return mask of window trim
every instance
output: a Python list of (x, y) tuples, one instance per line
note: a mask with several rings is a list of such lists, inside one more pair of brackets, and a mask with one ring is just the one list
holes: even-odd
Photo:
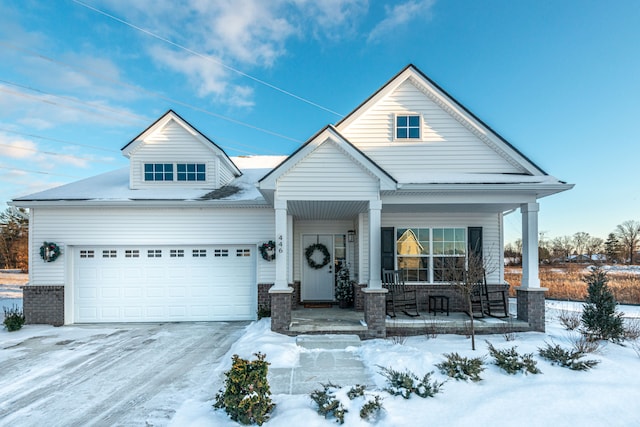
[[(422, 141), (423, 139), (423, 121), (422, 114), (412, 112), (394, 113), (393, 126), (393, 141), (409, 142)], [(417, 127), (418, 131), (418, 137), (409, 137), (410, 128), (411, 129), (416, 127), (409, 124), (409, 119), (412, 117), (418, 117), (418, 123)], [(398, 119), (402, 117), (407, 117), (407, 125), (402, 127), (398, 126)], [(401, 127), (407, 130), (407, 137), (398, 137), (398, 131)]]

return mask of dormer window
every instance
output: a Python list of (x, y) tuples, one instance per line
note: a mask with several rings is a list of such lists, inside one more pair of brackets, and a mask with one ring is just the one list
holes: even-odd
[(144, 176), (145, 181), (174, 181), (173, 170), (173, 164), (156, 163), (144, 164)]
[(144, 163), (144, 181), (177, 181), (181, 182), (194, 181), (206, 181), (206, 165), (202, 163)]
[(191, 163), (187, 164), (181, 163), (177, 163), (177, 181), (206, 181), (205, 164), (195, 164)]
[(419, 140), (421, 137), (421, 122), (420, 115), (416, 114), (406, 114), (404, 115), (396, 115), (395, 139), (400, 139), (404, 140), (408, 139), (412, 140), (414, 139)]

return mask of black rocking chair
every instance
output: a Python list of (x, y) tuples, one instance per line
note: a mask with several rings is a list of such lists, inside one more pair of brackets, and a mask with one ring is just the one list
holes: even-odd
[(419, 316), (417, 305), (417, 296), (416, 289), (412, 289), (405, 286), (404, 278), (402, 270), (383, 270), (382, 278), (384, 288), (388, 290), (386, 297), (386, 314), (392, 317), (396, 317), (396, 310), (400, 310), (407, 315), (413, 317)]
[(505, 318), (509, 316), (507, 300), (507, 290), (505, 289), (489, 290), (486, 280), (486, 275), (483, 273), (481, 278), (473, 287), (471, 294), (471, 304), (474, 316), (475, 317), (484, 317), (485, 314), (491, 317), (501, 318)]

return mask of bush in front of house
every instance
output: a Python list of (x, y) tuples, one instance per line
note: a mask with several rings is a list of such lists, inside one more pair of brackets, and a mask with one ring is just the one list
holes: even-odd
[(457, 380), (460, 380), (477, 382), (483, 380), (480, 376), (481, 372), (484, 371), (484, 358), (480, 357), (472, 358), (462, 357), (456, 352), (448, 354), (444, 354), (446, 360), (436, 365), (436, 367), (440, 369), (441, 373)]
[(16, 331), (21, 329), (25, 322), (25, 317), (22, 310), (18, 306), (14, 305), (10, 308), (3, 307), (4, 315), (4, 319), (3, 323), (7, 330), (10, 332)]
[(490, 354), (494, 359), (494, 362), (499, 368), (512, 375), (521, 372), (535, 374), (542, 373), (537, 367), (537, 363), (533, 358), (533, 353), (521, 355), (517, 352), (515, 346), (509, 349), (501, 350), (495, 348), (492, 344), (487, 341), (488, 347)]
[(582, 315), (582, 322), (585, 328), (584, 333), (592, 339), (596, 339), (610, 340), (614, 342), (621, 341), (624, 336), (623, 313), (616, 313), (616, 307), (617, 303), (612, 291), (607, 287), (608, 279), (605, 272), (599, 267), (593, 267), (589, 275), (583, 279), (588, 286), (588, 294)]
[(311, 393), (310, 397), (317, 405), (317, 414), (324, 416), (326, 420), (333, 416), (338, 424), (344, 424), (344, 419), (345, 415), (348, 411), (336, 397), (336, 391), (340, 389), (340, 387), (330, 383), (326, 384), (322, 384), (323, 388), (322, 390), (316, 390)]
[(408, 370), (404, 372), (397, 371), (392, 369), (379, 366), (381, 370), (380, 374), (384, 376), (387, 380), (387, 384), (386, 391), (395, 396), (401, 396), (406, 399), (410, 398), (413, 393), (422, 398), (433, 397), (439, 393), (444, 382), (438, 382), (430, 379), (433, 372), (428, 373), (421, 379), (416, 375)]
[(546, 348), (538, 348), (540, 356), (550, 361), (552, 365), (557, 365), (574, 370), (585, 371), (595, 367), (600, 361), (592, 359), (586, 360), (580, 360), (585, 356), (584, 352), (576, 350), (567, 350), (558, 345), (552, 345), (546, 342)]
[(218, 409), (224, 409), (231, 419), (245, 425), (254, 424), (261, 425), (268, 420), (275, 406), (270, 397), (271, 393), (267, 378), (268, 368), (269, 363), (265, 360), (266, 356), (261, 353), (255, 353), (256, 360), (251, 361), (241, 358), (237, 355), (232, 355), (232, 368), (226, 372), (225, 388), (220, 390), (216, 396), (214, 407)]

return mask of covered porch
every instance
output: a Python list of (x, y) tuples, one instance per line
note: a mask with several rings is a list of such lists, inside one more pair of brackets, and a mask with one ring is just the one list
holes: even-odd
[[(292, 335), (329, 334), (357, 334), (363, 339), (369, 338), (368, 328), (364, 320), (364, 312), (353, 309), (342, 309), (335, 306), (324, 308), (299, 308), (293, 311), (290, 327), (288, 333)], [(396, 318), (385, 318), (385, 325), (388, 336), (406, 336), (421, 335), (434, 336), (440, 334), (458, 334), (463, 335), (470, 334), (470, 318), (465, 312), (451, 312), (448, 317), (444, 312), (435, 314), (426, 312), (421, 312), (419, 317), (411, 317), (400, 313)], [(508, 318), (497, 318), (487, 317), (474, 319), (474, 327), (476, 334), (502, 334), (527, 331), (531, 329), (528, 323), (518, 319), (513, 315)], [(510, 303), (515, 313), (515, 299)]]

